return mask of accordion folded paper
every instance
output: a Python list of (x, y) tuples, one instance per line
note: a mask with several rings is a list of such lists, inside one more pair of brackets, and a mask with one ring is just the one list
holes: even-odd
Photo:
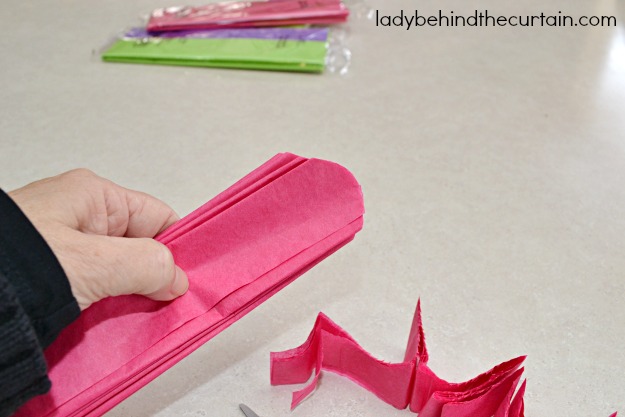
[[(403, 363), (391, 363), (380, 361), (369, 354), (346, 332), (322, 313), (319, 313), (313, 329), (305, 343), (298, 347), (287, 351), (271, 353), (271, 385), (297, 384), (307, 382), (314, 369), (314, 376), (309, 384), (300, 390), (293, 393), (291, 408), (295, 407), (315, 389), (322, 369), (337, 373), (350, 378), (389, 404), (399, 409), (408, 407), (420, 417), (523, 417), (526, 380), (517, 388), (522, 375), (525, 356), (521, 356), (505, 362), (470, 380), (462, 383), (450, 383), (438, 377), (427, 365), (429, 357), (426, 347), (421, 315), (420, 302), (418, 302), (413, 320)], [(616, 412), (609, 417), (617, 417)]]
[(322, 72), (325, 66), (327, 47), (326, 38), (322, 41), (303, 41), (286, 38), (276, 39), (230, 38), (202, 38), (189, 37), (185, 38), (124, 38), (116, 41), (102, 55), (103, 61), (110, 62), (207, 67), (305, 72)]
[(169, 368), (299, 276), (352, 239), (362, 226), (364, 209), (360, 186), (348, 171), (335, 163), (288, 154), (279, 154), (216, 197), (163, 232), (157, 239), (169, 247), (176, 261), (188, 274), (190, 285), (188, 293), (169, 303), (158, 302), (139, 296), (125, 296), (105, 299), (85, 310), (76, 322), (69, 326), (46, 351), (52, 387), (50, 393), (33, 399), (18, 412), (17, 416), (99, 416)]
[(271, 354), (271, 384), (276, 385), (306, 382), (314, 368), (315, 376), (307, 386), (293, 394), (292, 408), (296, 407), (315, 387), (322, 368), (349, 377), (386, 402), (401, 410), (407, 407), (421, 417), (523, 417), (525, 381), (512, 398), (523, 371), (521, 365), (525, 357), (519, 357), (506, 362), (471, 380), (463, 383), (449, 383), (437, 377), (427, 366), (428, 358), (421, 318), (420, 302), (415, 313), (404, 360), (400, 363), (388, 363), (376, 359), (368, 353), (347, 333), (321, 312), (318, 317), (312, 332), (304, 344), (294, 349)]
[(341, 23), (347, 20), (349, 12), (341, 0), (266, 0), (262, 1), (247, 1), (214, 3), (197, 7), (174, 7), (158, 9), (151, 14), (147, 27), (149, 32), (159, 32), (177, 30), (228, 28), (267, 26), (281, 26), (307, 24), (328, 24)]

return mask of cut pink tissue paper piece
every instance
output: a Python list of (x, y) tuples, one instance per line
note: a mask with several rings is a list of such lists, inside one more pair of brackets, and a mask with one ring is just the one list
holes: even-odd
[(187, 294), (169, 303), (155, 301), (139, 296), (124, 296), (105, 299), (93, 305), (68, 327), (46, 351), (52, 388), (48, 394), (34, 398), (18, 411), (17, 416), (100, 416), (199, 347), (326, 257), (350, 241), (362, 227), (364, 208), (360, 186), (349, 171), (335, 163), (283, 153), (276, 156), (195, 211), (170, 227), (156, 238), (171, 250), (177, 264), (187, 272), (190, 284)]
[(351, 379), (389, 404), (399, 409), (408, 407), (420, 417), (523, 417), (526, 380), (517, 388), (524, 369), (521, 365), (525, 359), (524, 355), (505, 362), (470, 380), (462, 383), (450, 383), (438, 377), (427, 365), (428, 360), (419, 302), (416, 308), (403, 363), (390, 363), (378, 360), (368, 353), (346, 332), (323, 313), (319, 313), (313, 329), (305, 343), (298, 347), (285, 351), (271, 353), (271, 385), (304, 384), (315, 370), (312, 380), (303, 388), (293, 393), (291, 406), (292, 410), (315, 389), (322, 369), (340, 374)]

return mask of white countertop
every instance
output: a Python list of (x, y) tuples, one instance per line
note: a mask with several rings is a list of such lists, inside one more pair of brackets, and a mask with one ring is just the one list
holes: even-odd
[[(616, 15), (618, 28), (383, 28), (366, 19), (353, 19), (348, 40), (354, 58), (348, 75), (316, 75), (100, 63), (91, 53), (143, 13), (164, 5), (162, 0), (37, 2), (10, 0), (0, 11), (2, 64), (0, 68), (0, 184), (6, 190), (82, 165), (123, 185), (155, 194), (184, 215), (275, 154), (284, 151), (340, 162), (352, 171), (365, 190), (366, 224), (355, 240), (107, 414), (111, 417), (184, 416), (242, 416), (236, 405), (244, 401), (262, 416), (394, 416), (414, 414), (393, 408), (349, 380), (326, 372), (317, 391), (291, 414), (289, 407), (291, 387), (269, 386), (269, 352), (295, 347), (305, 340), (319, 311), (325, 312), (379, 359), (401, 361), (416, 301), (421, 296), (432, 369), (453, 382), (468, 379), (509, 358), (527, 353), (526, 416), (606, 416), (625, 407), (625, 0), (481, 1), (479, 7), (494, 15), (539, 14)], [(384, 14), (412, 13), (437, 14), (439, 10), (470, 14), (476, 9), (462, 1), (369, 1)]]

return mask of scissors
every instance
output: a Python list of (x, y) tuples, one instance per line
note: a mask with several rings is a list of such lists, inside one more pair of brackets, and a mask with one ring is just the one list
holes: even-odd
[(239, 404), (239, 406), (241, 410), (245, 415), (247, 417), (260, 417), (260, 416), (244, 404)]

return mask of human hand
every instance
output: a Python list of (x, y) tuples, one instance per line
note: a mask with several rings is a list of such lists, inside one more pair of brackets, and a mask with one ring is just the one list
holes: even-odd
[(151, 238), (176, 221), (178, 217), (171, 208), (159, 200), (147, 194), (126, 189), (85, 169), (78, 169), (53, 177), (34, 182), (9, 193), (11, 197), (42, 235), (55, 254), (68, 277), (73, 294), (82, 310), (103, 298), (125, 294), (141, 294), (156, 300), (169, 301), (185, 293), (188, 288), (188, 280), (184, 271), (175, 265), (171, 252), (165, 246)]

